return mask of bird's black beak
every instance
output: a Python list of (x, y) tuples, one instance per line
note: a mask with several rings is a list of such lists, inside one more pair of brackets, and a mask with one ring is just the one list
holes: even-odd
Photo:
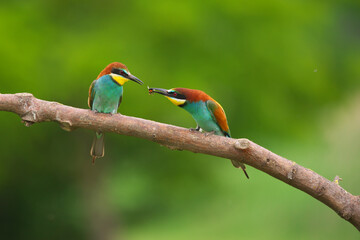
[(139, 79), (133, 75), (132, 74), (128, 74), (126, 77), (126, 78), (135, 82), (141, 85), (144, 83)]
[(165, 96), (169, 96), (168, 91), (167, 89), (155, 88), (150, 88), (148, 87), (149, 94), (151, 94), (156, 93), (161, 94)]

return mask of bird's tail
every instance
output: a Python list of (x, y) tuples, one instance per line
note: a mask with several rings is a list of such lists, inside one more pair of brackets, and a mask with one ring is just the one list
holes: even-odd
[(104, 156), (104, 133), (98, 132), (96, 132), (92, 145), (90, 152), (90, 154), (92, 157), (92, 163), (94, 164), (96, 158), (99, 158)]
[(234, 167), (239, 168), (241, 168), (248, 179), (249, 179), (249, 177), (246, 171), (246, 166), (242, 163), (238, 161), (234, 160), (231, 160), (232, 163)]

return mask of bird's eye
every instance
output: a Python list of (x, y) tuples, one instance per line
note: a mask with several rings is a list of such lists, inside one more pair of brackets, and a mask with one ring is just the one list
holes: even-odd
[(177, 96), (177, 93), (175, 92), (174, 91), (173, 96)]
[(126, 71), (122, 69), (119, 70), (120, 74), (120, 75), (125, 76), (127, 76), (128, 75)]

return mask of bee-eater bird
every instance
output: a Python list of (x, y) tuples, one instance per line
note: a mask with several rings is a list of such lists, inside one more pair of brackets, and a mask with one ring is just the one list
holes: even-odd
[[(91, 110), (97, 112), (111, 114), (117, 113), (118, 108), (122, 100), (123, 92), (123, 87), (124, 83), (130, 80), (140, 84), (144, 84), (141, 80), (131, 74), (128, 69), (123, 63), (115, 62), (110, 64), (104, 69), (100, 73), (90, 86), (89, 91), (88, 104)], [(97, 131), (93, 141), (90, 153), (92, 157), (92, 161), (94, 164), (95, 159), (104, 156), (104, 133)]]
[[(156, 93), (163, 95), (167, 98), (174, 104), (184, 109), (189, 112), (197, 123), (197, 127), (195, 130), (199, 131), (201, 129), (207, 132), (212, 132), (217, 135), (228, 137), (231, 137), (225, 113), (221, 105), (216, 101), (204, 92), (199, 90), (183, 88), (164, 89), (158, 88), (149, 88), (149, 94)], [(231, 159), (233, 166), (237, 168), (242, 168), (247, 178), (249, 178), (244, 164)]]

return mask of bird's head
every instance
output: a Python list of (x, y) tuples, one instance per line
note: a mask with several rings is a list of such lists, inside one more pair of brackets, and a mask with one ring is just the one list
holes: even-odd
[(207, 95), (203, 92), (199, 90), (183, 88), (174, 88), (170, 89), (152, 88), (148, 88), (150, 94), (157, 93), (163, 95), (167, 98), (174, 104), (178, 106), (183, 107), (185, 104), (202, 100), (204, 100), (204, 101), (208, 99), (208, 95)]
[(113, 80), (118, 84), (122, 86), (124, 83), (130, 80), (135, 82), (141, 85), (144, 83), (139, 79), (130, 73), (127, 67), (123, 64), (118, 62), (115, 62), (110, 64), (103, 70), (101, 72), (98, 76), (97, 79), (105, 75), (110, 75)]

